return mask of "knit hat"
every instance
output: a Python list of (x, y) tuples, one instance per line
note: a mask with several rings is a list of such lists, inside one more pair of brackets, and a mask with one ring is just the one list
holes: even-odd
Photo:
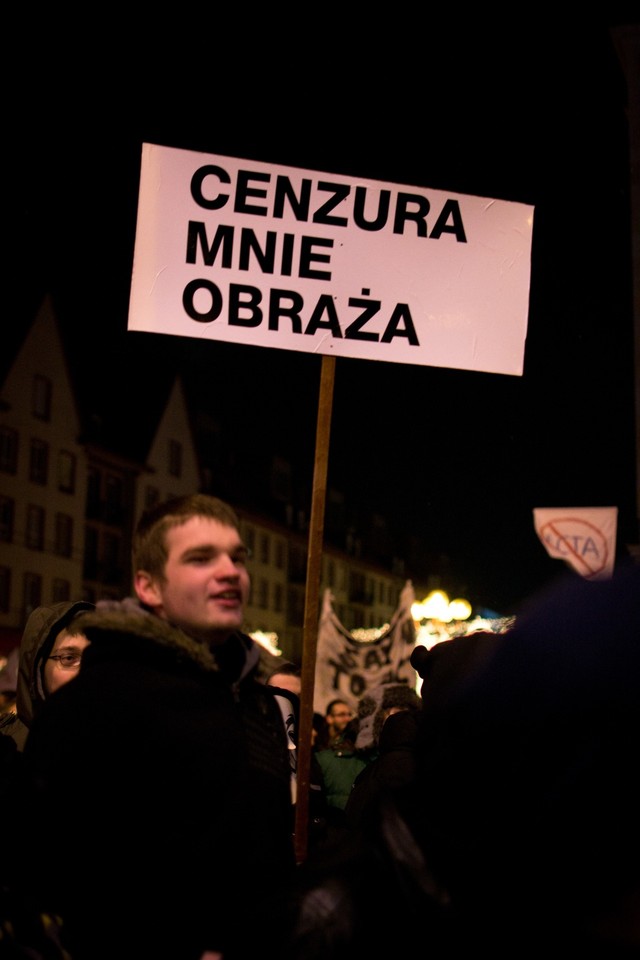
[(416, 691), (406, 684), (399, 683), (381, 685), (370, 689), (360, 698), (358, 705), (358, 716), (359, 730), (355, 745), (357, 749), (371, 749), (378, 746), (380, 734), (384, 723), (387, 717), (386, 711), (393, 707), (416, 712), (422, 709), (422, 701)]

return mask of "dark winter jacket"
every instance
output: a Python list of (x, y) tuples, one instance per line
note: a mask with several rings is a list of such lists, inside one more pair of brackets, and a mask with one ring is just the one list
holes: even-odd
[(23, 750), (29, 730), (45, 699), (42, 676), (42, 668), (53, 647), (57, 635), (79, 612), (95, 610), (93, 603), (81, 601), (70, 602), (66, 601), (37, 607), (29, 617), (20, 643), (17, 685), (16, 713), (6, 715), (0, 719), (0, 734), (7, 734), (15, 740), (19, 750)]
[[(393, 796), (397, 803), (401, 793), (408, 791), (415, 772), (414, 746), (417, 733), (418, 718), (422, 708), (422, 701), (416, 691), (406, 684), (390, 683), (371, 688), (360, 700), (358, 706), (358, 719), (359, 729), (356, 745), (359, 749), (373, 751), (373, 760), (358, 775), (351, 790), (345, 810), (346, 821), (350, 827), (367, 827), (366, 821), (380, 817), (379, 805), (384, 796)], [(389, 710), (401, 711), (390, 715)]]
[(291, 817), (290, 774), (286, 737), (279, 709), (269, 688), (254, 677), (260, 656), (251, 638), (237, 633), (213, 655), (208, 648), (129, 601), (89, 615), (83, 627), (90, 641), (78, 677), (48, 699), (31, 732), (25, 752), (33, 809), (54, 835), (63, 856), (53, 859), (36, 839), (29, 871), (42, 878), (40, 897), (63, 916), (65, 937), (73, 960), (130, 960), (153, 956), (154, 960), (196, 960), (205, 949), (224, 951), (225, 960), (247, 957), (270, 942), (270, 924), (278, 928), (277, 900), (295, 872)]

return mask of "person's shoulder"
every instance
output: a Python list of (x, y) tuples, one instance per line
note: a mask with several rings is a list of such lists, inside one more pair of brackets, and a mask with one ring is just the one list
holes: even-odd
[(2, 759), (14, 752), (17, 748), (17, 744), (13, 734), (17, 725), (17, 719), (15, 714), (0, 716), (0, 748)]
[(19, 751), (23, 749), (29, 730), (16, 713), (7, 713), (0, 717), (0, 741), (3, 741), (2, 747), (3, 757), (15, 748)]
[(18, 718), (16, 713), (6, 713), (0, 716), (0, 734), (4, 734), (8, 732), (8, 729), (12, 727), (16, 723)]

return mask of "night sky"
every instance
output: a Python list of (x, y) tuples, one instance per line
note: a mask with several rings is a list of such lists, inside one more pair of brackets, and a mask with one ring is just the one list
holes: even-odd
[(532, 510), (538, 506), (619, 506), (619, 550), (636, 537), (629, 156), (625, 84), (608, 31), (616, 18), (589, 14), (574, 22), (467, 23), (465, 30), (421, 27), (399, 7), (392, 19), (345, 29), (339, 13), (308, 27), (247, 13), (245, 22), (172, 22), (137, 32), (112, 22), (80, 43), (64, 39), (59, 21), (26, 46), (10, 114), (12, 237), (8, 278), (15, 310), (8, 319), (3, 374), (44, 292), (53, 293), (84, 414), (95, 413), (124, 447), (145, 435), (175, 373), (182, 372), (191, 401), (222, 424), (244, 473), (260, 488), (262, 456), (277, 454), (295, 462), (300, 499), (310, 504), (321, 358), (306, 354), (127, 332), (141, 146), (145, 142), (531, 204), (535, 207), (528, 334), (523, 377), (337, 359), (328, 482), (346, 493), (356, 515), (372, 509), (387, 516), (408, 554), (423, 560), (418, 576), (441, 573), (444, 587), (504, 614), (560, 571), (561, 562), (549, 559), (534, 533)]

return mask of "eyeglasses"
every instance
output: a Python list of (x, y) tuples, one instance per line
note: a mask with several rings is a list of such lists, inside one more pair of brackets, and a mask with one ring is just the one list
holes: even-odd
[(81, 654), (59, 654), (48, 657), (51, 660), (57, 661), (60, 667), (64, 669), (70, 669), (79, 665), (81, 658)]

